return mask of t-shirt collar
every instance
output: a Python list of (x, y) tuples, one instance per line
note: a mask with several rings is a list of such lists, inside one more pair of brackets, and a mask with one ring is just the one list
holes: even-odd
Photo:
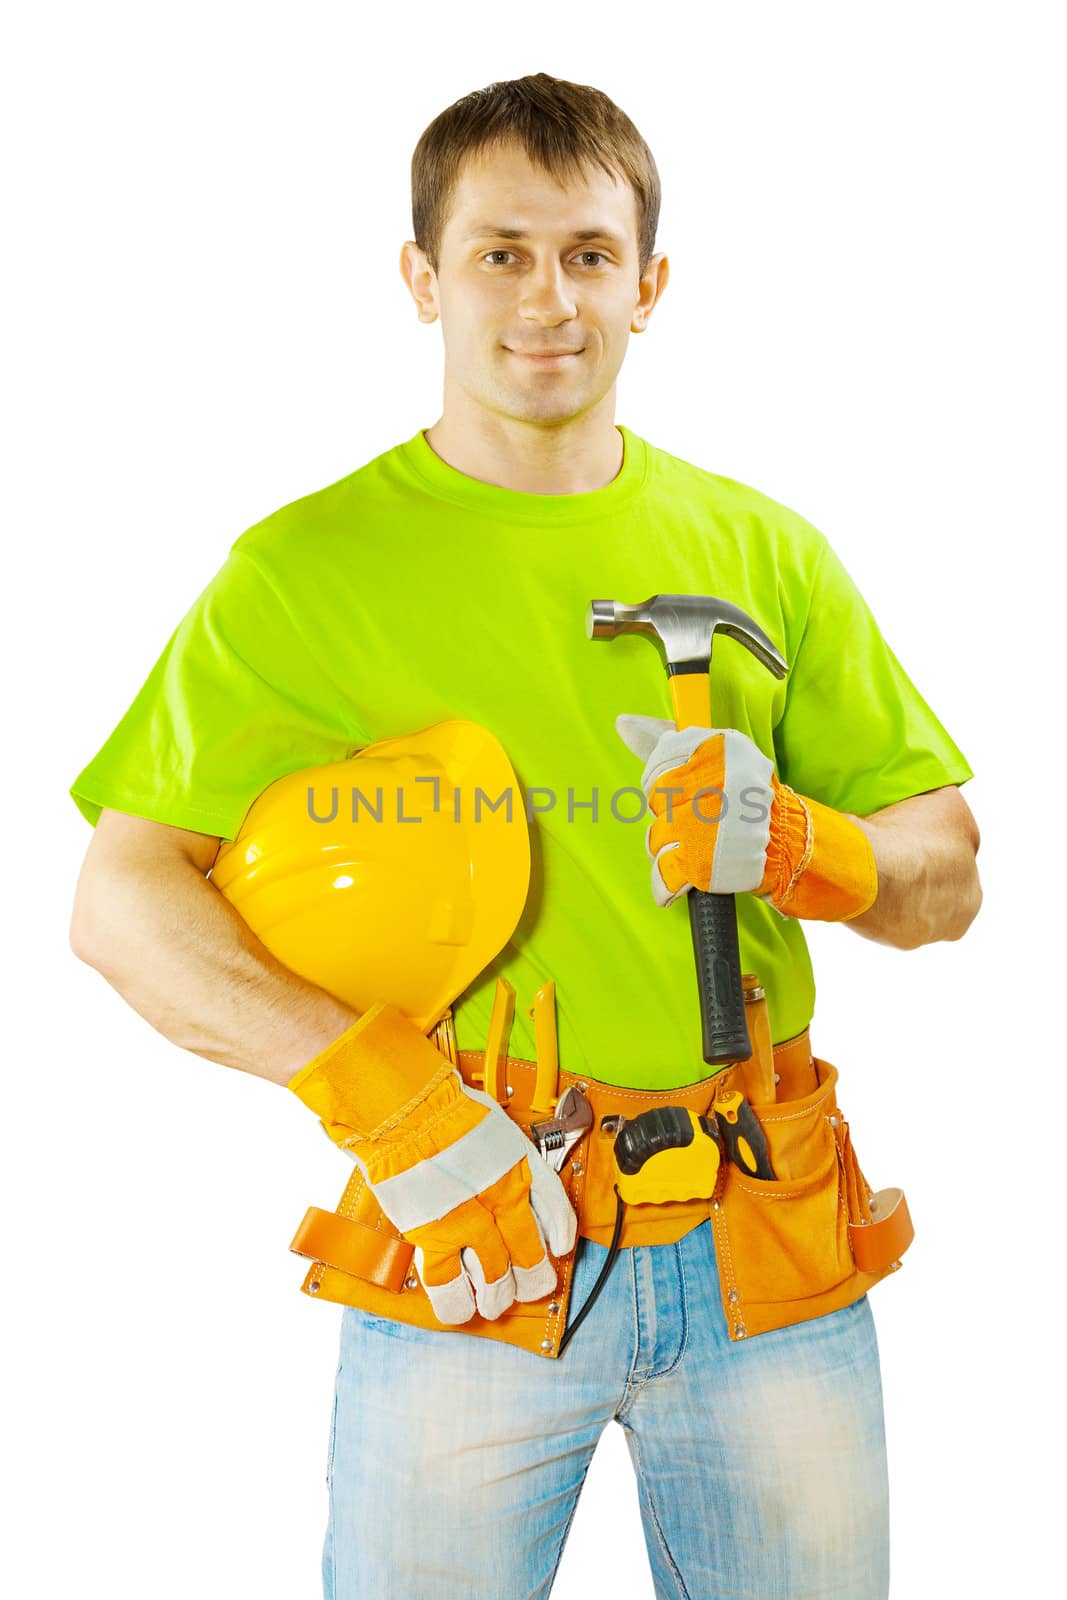
[(540, 494), (506, 488), (471, 477), (450, 465), (432, 449), (422, 428), (398, 450), (408, 468), (423, 485), (437, 497), (500, 521), (579, 522), (614, 514), (643, 487), (648, 473), (648, 449), (646, 441), (619, 423), (624, 447), (623, 462), (613, 481), (596, 490), (577, 494)]

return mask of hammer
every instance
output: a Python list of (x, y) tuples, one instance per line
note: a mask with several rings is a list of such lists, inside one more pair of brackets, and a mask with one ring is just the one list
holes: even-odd
[[(640, 632), (661, 647), (666, 665), (676, 728), (711, 727), (710, 672), (712, 645), (716, 632), (725, 633), (747, 647), (777, 679), (785, 677), (789, 667), (772, 642), (749, 615), (731, 603), (711, 596), (667, 594), (653, 596), (640, 604), (628, 605), (612, 600), (592, 600), (586, 616), (586, 632), (589, 639), (611, 639), (625, 632)], [(734, 895), (693, 890), (687, 894), (697, 971), (703, 1035), (703, 1059), (708, 1065), (748, 1059), (753, 1054), (745, 1017)]]

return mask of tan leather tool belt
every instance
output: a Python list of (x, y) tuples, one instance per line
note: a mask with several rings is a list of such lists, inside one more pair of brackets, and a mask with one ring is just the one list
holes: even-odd
[[(872, 1193), (861, 1171), (836, 1096), (838, 1069), (811, 1054), (808, 1031), (772, 1046), (762, 989), (746, 991), (746, 1015), (755, 1052), (749, 1061), (733, 1063), (686, 1087), (654, 1092), (622, 1087), (562, 1070), (555, 1075), (557, 1096), (576, 1083), (590, 1100), (595, 1118), (592, 1130), (575, 1148), (559, 1173), (578, 1216), (580, 1235), (608, 1246), (617, 1216), (612, 1140), (600, 1132), (601, 1118), (620, 1113), (631, 1119), (652, 1106), (680, 1105), (704, 1115), (720, 1088), (739, 1088), (747, 1097), (765, 1134), (775, 1181), (754, 1178), (724, 1159), (712, 1199), (626, 1206), (619, 1247), (673, 1242), (711, 1216), (723, 1307), (731, 1339), (737, 1340), (828, 1313), (851, 1303), (897, 1267), (914, 1234), (906, 1202), (899, 1188)], [(439, 1323), (413, 1267), (413, 1249), (385, 1216), (356, 1166), (335, 1211), (309, 1208), (289, 1248), (312, 1260), (302, 1292), (431, 1329), (500, 1339), (544, 1356), (555, 1357), (567, 1322), (574, 1255), (558, 1259), (559, 1277), (555, 1294), (533, 1303), (516, 1303), (494, 1321), (475, 1316), (459, 1327)], [(503, 1107), (525, 1129), (553, 1109), (537, 1103), (537, 1063), (507, 1055), (490, 1077)], [(466, 1082), (481, 1088), (486, 1075), (484, 1051), (457, 1050), (450, 1011), (430, 1037), (452, 1059)]]

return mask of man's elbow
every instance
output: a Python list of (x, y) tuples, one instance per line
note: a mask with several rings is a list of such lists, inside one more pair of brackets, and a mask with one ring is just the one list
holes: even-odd
[(72, 952), (81, 961), (113, 982), (124, 955), (128, 958), (132, 930), (136, 923), (136, 901), (121, 862), (89, 855), (84, 863), (76, 888), (69, 929), (69, 941)]
[(958, 897), (955, 909), (956, 917), (949, 931), (942, 936), (946, 941), (955, 942), (962, 938), (970, 928), (978, 914), (983, 901), (983, 893), (976, 868), (965, 892)]
[(108, 937), (95, 895), (82, 880), (76, 891), (69, 929), (69, 941), (72, 952), (81, 962), (103, 973), (107, 967)]
[(977, 869), (977, 856), (981, 843), (981, 836), (976, 819), (957, 787), (943, 792), (956, 803), (958, 865), (955, 870), (957, 881), (943, 929), (937, 936), (940, 940), (955, 942), (962, 938), (972, 925), (982, 905), (983, 893)]

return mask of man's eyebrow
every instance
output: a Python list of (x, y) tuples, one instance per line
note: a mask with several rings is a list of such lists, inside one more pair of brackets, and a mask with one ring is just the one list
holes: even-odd
[[(477, 223), (465, 237), (467, 242), (490, 236), (518, 240), (524, 240), (530, 236), (523, 230), (486, 223)], [(573, 241), (604, 240), (620, 246), (625, 243), (625, 238), (606, 226), (573, 231), (569, 236)]]

